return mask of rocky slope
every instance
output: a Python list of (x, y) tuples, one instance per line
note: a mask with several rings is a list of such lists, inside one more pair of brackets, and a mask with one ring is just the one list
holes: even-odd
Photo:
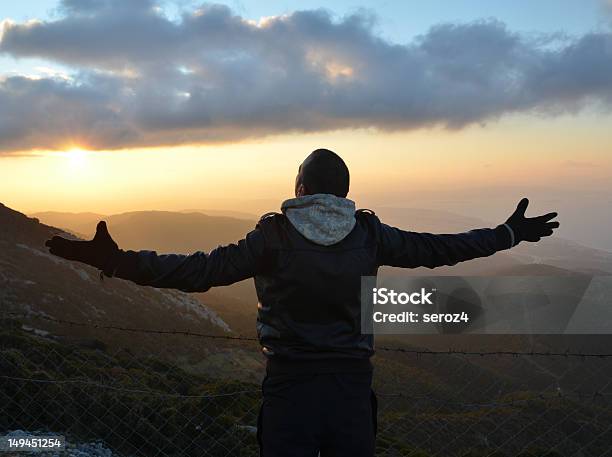
[[(194, 297), (184, 293), (137, 286), (127, 281), (106, 278), (102, 280), (97, 270), (86, 265), (68, 261), (49, 254), (43, 242), (57, 234), (68, 236), (59, 229), (48, 226), (0, 204), (0, 312), (7, 314), (23, 314), (38, 317), (137, 328), (189, 330), (210, 334), (226, 335), (231, 332), (229, 325), (216, 313)], [(117, 332), (111, 336), (108, 331), (88, 332), (84, 328), (53, 325), (52, 321), (40, 319), (31, 323), (33, 328), (41, 328), (60, 334), (120, 342), (130, 344), (130, 334)]]

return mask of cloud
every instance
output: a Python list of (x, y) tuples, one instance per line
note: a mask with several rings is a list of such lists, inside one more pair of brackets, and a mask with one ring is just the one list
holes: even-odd
[(404, 130), (437, 125), (452, 128), (490, 121), (509, 113), (535, 111), (551, 115), (575, 111), (594, 101), (609, 110), (612, 105), (612, 34), (599, 32), (561, 41), (527, 39), (496, 20), (438, 25), (405, 46), (384, 41), (374, 33), (372, 16), (362, 13), (336, 20), (324, 10), (300, 11), (255, 22), (236, 15), (226, 6), (210, 5), (184, 12), (179, 20), (169, 20), (153, 0), (64, 0), (61, 4), (62, 15), (55, 20), (20, 23), (4, 21), (0, 54), (43, 59), (74, 69), (69, 78), (45, 75), (37, 79), (15, 76), (0, 79), (0, 149), (5, 151), (35, 148), (62, 148), (72, 142), (99, 149), (225, 141), (296, 131), (308, 132), (345, 128), (373, 127), (385, 130)]

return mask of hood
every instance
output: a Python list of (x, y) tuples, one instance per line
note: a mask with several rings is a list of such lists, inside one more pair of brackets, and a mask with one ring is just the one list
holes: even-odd
[(352, 230), (356, 224), (355, 215), (355, 203), (351, 200), (330, 194), (314, 194), (287, 200), (282, 203), (281, 210), (298, 231), (309, 240), (317, 244), (325, 246), (336, 244), (345, 238)]

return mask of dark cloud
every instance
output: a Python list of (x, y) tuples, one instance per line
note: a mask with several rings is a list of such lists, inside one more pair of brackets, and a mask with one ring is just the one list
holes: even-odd
[(98, 148), (222, 141), (293, 131), (320, 131), (341, 128), (372, 127), (391, 130), (419, 128), (436, 125), (457, 128), (494, 119), (508, 113), (535, 111), (553, 114), (577, 110), (593, 100), (608, 109), (612, 104), (612, 34), (594, 33), (563, 41), (531, 40), (507, 29), (503, 23), (492, 20), (463, 24), (439, 24), (406, 46), (383, 41), (373, 31), (373, 17), (361, 13), (336, 21), (324, 10), (302, 11), (254, 23), (236, 15), (226, 6), (210, 5), (184, 13), (179, 21), (170, 21), (152, 0), (63, 0), (60, 19), (44, 22), (4, 23), (0, 52), (10, 56), (43, 58), (75, 69), (70, 79), (10, 77), (0, 81), (0, 149), (9, 150), (36, 148), (63, 148), (70, 140)]

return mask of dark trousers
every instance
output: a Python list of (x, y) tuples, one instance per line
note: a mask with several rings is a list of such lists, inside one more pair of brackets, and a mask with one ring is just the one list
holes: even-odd
[(320, 457), (374, 457), (377, 406), (375, 395), (371, 388), (372, 372), (368, 373), (278, 375), (266, 376), (262, 386), (263, 401), (258, 420), (258, 437), (261, 457), (317, 457), (320, 452)]

